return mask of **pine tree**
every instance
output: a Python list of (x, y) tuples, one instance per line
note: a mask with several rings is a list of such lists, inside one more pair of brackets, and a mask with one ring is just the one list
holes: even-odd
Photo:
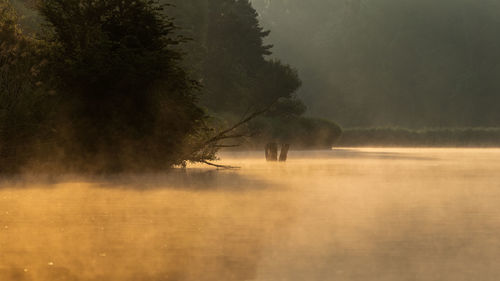
[(175, 27), (170, 19), (163, 16), (163, 7), (154, 1), (126, 0), (89, 1), (85, 0), (43, 0), (40, 11), (50, 25), (52, 36), (47, 39), (55, 45), (51, 62), (59, 82), (58, 92), (66, 103), (67, 115), (71, 123), (62, 130), (71, 136), (68, 141), (67, 154), (70, 158), (74, 155), (85, 162), (97, 161), (103, 165), (103, 169), (116, 170), (131, 168), (159, 168), (182, 163), (190, 157), (185, 153), (189, 142), (203, 127), (204, 112), (196, 106), (196, 95), (197, 83), (193, 82), (180, 65), (181, 54), (173, 48), (185, 40), (174, 35)]
[[(296, 71), (276, 60), (270, 60), (272, 45), (265, 44), (265, 38), (269, 35), (270, 31), (265, 30), (260, 26), (257, 13), (248, 0), (194, 0), (186, 1), (176, 0), (175, 4), (180, 25), (186, 26), (187, 35), (194, 39), (192, 44), (194, 52), (189, 56), (195, 56), (203, 61), (197, 69), (198, 76), (204, 87), (205, 93), (202, 97), (202, 103), (215, 113), (230, 113), (238, 115), (247, 110), (266, 107), (280, 99), (293, 99), (297, 103), (301, 103), (294, 98), (294, 93), (301, 85)], [(192, 18), (193, 11), (198, 16)]]

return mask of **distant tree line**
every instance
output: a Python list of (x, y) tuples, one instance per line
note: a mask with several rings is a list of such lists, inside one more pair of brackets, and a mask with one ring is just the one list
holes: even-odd
[(500, 143), (500, 128), (487, 128), (483, 127), (467, 128), (439, 128), (417, 129), (419, 130), (393, 127), (381, 127), (377, 128), (354, 128), (344, 129), (341, 138), (336, 141), (335, 146), (346, 147), (368, 147), (372, 146), (379, 147), (498, 147)]
[[(215, 159), (217, 151), (222, 147), (241, 144), (241, 137), (254, 135), (264, 139), (278, 138), (276, 131), (287, 130), (272, 126), (271, 120), (287, 120), (311, 137), (338, 136), (341, 130), (333, 123), (312, 121), (302, 117), (306, 106), (294, 95), (301, 83), (295, 70), (277, 60), (266, 59), (272, 49), (262, 41), (269, 33), (260, 27), (255, 10), (247, 0), (202, 0), (161, 2), (146, 0), (42, 0), (37, 2), (0, 0), (0, 172), (17, 172), (23, 169), (61, 169), (94, 172), (112, 172), (128, 170), (156, 170), (193, 162), (207, 162)], [(25, 7), (32, 5), (36, 10), (32, 12)], [(266, 126), (258, 126), (259, 119)], [(248, 141), (258, 142), (255, 137)]]
[(304, 85), (298, 94), (308, 106), (311, 113), (338, 121), (343, 127), (396, 126), (411, 128), (438, 127), (475, 127), (479, 126), (500, 127), (500, 78), (500, 38), (497, 33), (500, 28), (500, 2), (495, 0), (440, 0), (379, 0), (375, 1), (361, 0), (251, 0), (261, 15), (262, 25), (273, 30), (269, 41), (276, 43), (275, 52), (279, 57), (299, 68)]

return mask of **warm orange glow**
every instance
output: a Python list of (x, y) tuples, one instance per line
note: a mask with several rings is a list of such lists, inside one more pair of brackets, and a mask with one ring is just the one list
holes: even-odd
[(500, 254), (500, 187), (500, 149), (369, 149), (343, 149), (330, 152), (291, 152), (288, 163), (266, 163), (262, 153), (223, 154), (224, 164), (242, 166), (241, 170), (215, 170), (199, 167), (164, 175), (123, 176), (112, 179), (45, 179), (3, 183), (0, 193), (0, 280), (56, 281), (61, 280), (263, 280), (494, 280), (500, 273), (496, 261)]

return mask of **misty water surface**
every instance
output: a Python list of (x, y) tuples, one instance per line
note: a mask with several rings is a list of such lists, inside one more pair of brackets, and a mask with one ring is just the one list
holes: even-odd
[(65, 177), (54, 178), (29, 176), (25, 179), (4, 181), (0, 190), (0, 280), (56, 281), (61, 280), (109, 281), (212, 280), (301, 280), (497, 280), (500, 273), (500, 149), (341, 149), (327, 152), (292, 152), (288, 163), (266, 163), (261, 152), (223, 154), (224, 163), (241, 166), (239, 170), (218, 171), (208, 168), (192, 167), (186, 171), (177, 170), (167, 175), (118, 176), (105, 178)]

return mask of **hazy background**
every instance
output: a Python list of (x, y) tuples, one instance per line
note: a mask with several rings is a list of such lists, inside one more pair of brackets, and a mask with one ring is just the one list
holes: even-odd
[(274, 44), (274, 55), (296, 67), (303, 81), (303, 86), (299, 91), (299, 97), (309, 106), (308, 114), (334, 120), (344, 127), (397, 126), (412, 128), (433, 127), (500, 126), (500, 112), (498, 108), (500, 83), (498, 77), (500, 73), (499, 58), (500, 2), (491, 0), (446, 0), (442, 1), (384, 0), (373, 1), (353, 0), (251, 0), (260, 15), (262, 25), (272, 31), (267, 41)]
[[(29, 9), (26, 1), (0, 0), (0, 281), (203, 281), (222, 280), (289, 281), (342, 280), (399, 281), (498, 280), (500, 256), (500, 148), (463, 148), (473, 146), (500, 146), (499, 114), (496, 110), (497, 79), (496, 32), (498, 10), (493, 2), (370, 1), (255, 1), (260, 17), (248, 0), (164, 0), (177, 4), (165, 10), (150, 0), (42, 0), (38, 12)], [(293, 145), (287, 162), (266, 163), (263, 147), (271, 142)], [(461, 148), (355, 148), (351, 146), (456, 146)], [(217, 152), (221, 149), (247, 144), (259, 151)], [(215, 169), (207, 167), (218, 163), (242, 169)], [(302, 98), (310, 108), (307, 114)], [(333, 144), (351, 148), (332, 148)], [(267, 29), (274, 31), (269, 39)]]

